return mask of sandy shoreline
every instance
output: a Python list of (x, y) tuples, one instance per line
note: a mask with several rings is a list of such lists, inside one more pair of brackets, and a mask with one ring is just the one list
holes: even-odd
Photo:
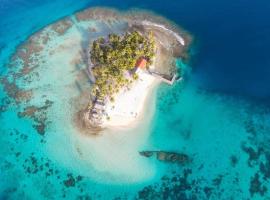
[[(180, 36), (169, 24), (165, 19), (159, 16), (154, 16), (144, 11), (139, 17), (135, 11), (129, 12), (119, 12), (113, 9), (95, 8), (91, 8), (75, 14), (76, 18), (79, 22), (91, 19), (100, 20), (106, 23), (110, 24), (116, 21), (127, 21), (127, 29), (123, 32), (136, 30), (144, 34), (149, 31), (153, 32), (156, 42), (156, 58), (154, 63), (151, 68), (157, 72), (169, 76), (174, 73), (176, 69), (175, 66), (174, 59), (181, 56), (188, 46), (190, 41), (188, 36), (184, 34)], [(126, 128), (134, 127), (139, 120), (143, 120), (144, 107), (145, 102), (151, 92), (152, 88), (160, 83), (158, 79), (145, 72), (141, 72), (139, 75), (139, 79), (133, 83), (127, 88), (122, 88), (119, 93), (115, 95), (115, 102), (106, 102), (104, 112), (107, 114), (102, 117), (100, 128), (115, 128), (119, 127)], [(87, 128), (91, 127), (96, 122), (92, 122), (91, 117), (87, 116), (89, 111), (85, 111), (87, 112), (83, 117)], [(93, 76), (91, 76), (91, 67), (92, 67), (90, 59), (88, 59), (89, 71), (91, 80), (93, 80)], [(89, 52), (92, 49), (88, 49)]]
[[(106, 106), (106, 110), (111, 118), (104, 123), (104, 126), (110, 128), (131, 128), (136, 126), (139, 122), (139, 121), (143, 120), (143, 117), (147, 103), (147, 101), (150, 97), (150, 95), (152, 99), (154, 95), (151, 96), (155, 87), (157, 87), (160, 82), (151, 77), (145, 77), (141, 77), (137, 82), (132, 85), (130, 90), (125, 89), (116, 96), (114, 103), (109, 103)], [(145, 74), (145, 76), (150, 76), (146, 74)]]

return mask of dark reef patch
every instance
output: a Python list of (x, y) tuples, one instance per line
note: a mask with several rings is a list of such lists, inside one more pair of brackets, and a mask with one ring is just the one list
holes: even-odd
[(265, 153), (265, 161), (260, 163), (260, 166), (259, 166), (261, 174), (263, 174), (265, 180), (268, 179), (270, 179), (270, 153), (266, 152), (268, 153)]
[(115, 10), (111, 9), (99, 8), (90, 8), (92, 9), (87, 9), (82, 11), (75, 14), (77, 21), (86, 21), (91, 19), (92, 20), (107, 20), (109, 19), (120, 20), (119, 15), (119, 13)]
[(80, 175), (75, 178), (73, 175), (74, 174), (69, 174), (71, 173), (67, 174), (67, 179), (63, 181), (63, 183), (65, 186), (66, 187), (75, 187), (78, 182), (82, 181), (83, 177), (81, 176)]
[(33, 94), (32, 95), (32, 90), (25, 90), (21, 89), (16, 85), (15, 81), (10, 81), (6, 78), (8, 77), (5, 77), (1, 79), (1, 82), (3, 86), (4, 90), (7, 94), (7, 95), (13, 99), (14, 99), (17, 104), (22, 102), (26, 102), (30, 100), (31, 99)]
[(247, 133), (249, 133), (254, 136), (256, 135), (256, 130), (253, 120), (249, 119), (248, 121), (247, 119), (244, 123), (244, 126)]
[(49, 100), (46, 100), (44, 106), (31, 106), (25, 107), (23, 111), (22, 112), (18, 112), (18, 117), (22, 118), (23, 117), (27, 117), (33, 119), (35, 123), (33, 126), (41, 136), (45, 134), (46, 125), (47, 121), (47, 109), (52, 106), (53, 102)]
[(249, 192), (250, 192), (252, 198), (255, 194), (260, 194), (258, 195), (264, 196), (264, 195), (267, 191), (267, 187), (261, 183), (259, 173), (257, 173), (253, 176), (255, 177), (251, 177), (250, 184)]
[[(191, 199), (192, 194), (190, 193), (193, 189), (194, 183), (188, 180), (189, 176), (192, 172), (190, 169), (186, 169), (183, 171), (183, 175), (178, 175), (170, 177), (166, 177), (168, 176), (161, 178), (162, 182), (159, 184), (150, 185), (145, 187), (140, 191), (139, 191), (137, 196), (136, 199), (143, 199), (141, 200), (150, 199), (170, 199), (174, 200), (179, 199), (184, 200)], [(194, 195), (192, 199), (197, 199)]]
[(72, 27), (73, 24), (72, 21), (68, 18), (64, 19), (62, 19), (62, 20), (55, 23), (50, 27), (52, 27), (52, 31), (53, 30), (59, 34), (59, 35), (63, 35), (68, 29)]
[(234, 167), (237, 165), (238, 161), (238, 160), (237, 156), (233, 155), (230, 157), (231, 166)]
[[(164, 176), (157, 182), (146, 186), (141, 190), (137, 194), (136, 199), (141, 200), (149, 199), (153, 199), (188, 200), (192, 200), (221, 199), (235, 199), (235, 196), (239, 197), (239, 199), (246, 199), (246, 195), (242, 189), (239, 185), (238, 174), (233, 175), (233, 178), (230, 173), (224, 174), (218, 174), (215, 178), (211, 179), (207, 179), (203, 176), (198, 176), (196, 171), (193, 174), (191, 168), (184, 168), (176, 171), (172, 171), (171, 173)], [(229, 191), (224, 190), (224, 187), (229, 183), (226, 181), (229, 181), (235, 186)], [(264, 187), (260, 187), (259, 191), (264, 192)], [(253, 186), (256, 191), (256, 185), (254, 181)]]
[(70, 174), (68, 175), (68, 179), (64, 181), (63, 182), (66, 187), (74, 187), (76, 182), (75, 178)]
[(39, 77), (39, 74), (36, 72), (32, 73), (40, 64), (40, 53), (44, 48), (42, 43), (43, 42), (39, 40), (45, 36), (42, 36), (42, 31), (40, 31), (31, 36), (23, 43), (18, 47), (16, 51), (12, 56), (8, 65), (9, 69), (9, 77), (13, 79), (13, 81), (6, 82), (5, 81), (6, 85), (10, 85), (15, 84), (15, 80), (19, 78), (25, 82), (28, 83), (32, 81), (33, 77)]
[(141, 151), (140, 154), (141, 155), (145, 157), (153, 157), (151, 156), (156, 155), (156, 159), (160, 161), (172, 163), (186, 164), (190, 162), (191, 160), (188, 155), (181, 153), (172, 152), (162, 151)]
[[(53, 174), (53, 170), (50, 166), (51, 161), (49, 159), (41, 158), (36, 157), (34, 153), (30, 153), (32, 154), (30, 155), (24, 159), (24, 162), (22, 166), (26, 173), (29, 174), (37, 174), (42, 173), (46, 176), (49, 176)], [(21, 159), (23, 158), (22, 156)]]
[[(89, 195), (85, 194), (86, 195), (80, 195), (76, 197), (76, 200), (93, 200)], [(116, 200), (116, 199), (115, 198), (115, 200)]]
[(207, 187), (203, 187), (205, 188), (203, 189), (206, 196), (208, 200), (209, 199), (212, 193), (213, 188), (209, 187), (205, 186)]
[(10, 98), (6, 97), (5, 97), (1, 99), (0, 102), (0, 116), (1, 118), (1, 113), (2, 113), (6, 111), (7, 111), (7, 110), (11, 104), (11, 102)]
[[(15, 67), (17, 63), (18, 60), (23, 62), (23, 68), (28, 68), (36, 61), (36, 57), (40, 55), (38, 54), (43, 50), (43, 46), (40, 44), (39, 40), (41, 37), (41, 31), (33, 35), (20, 46), (19, 47), (15, 53), (11, 58), (11, 67)], [(26, 73), (27, 72), (23, 73), (23, 71), (20, 73), (25, 75)]]
[(248, 154), (249, 155), (248, 164), (251, 167), (258, 164), (259, 159), (262, 153), (263, 153), (263, 150), (260, 146), (257, 151), (254, 148), (246, 146), (244, 143), (242, 146), (242, 150)]
[(215, 179), (214, 178), (212, 182), (214, 186), (218, 186), (217, 187), (221, 185), (222, 181), (224, 176), (222, 175), (217, 176)]
[[(249, 192), (252, 199), (255, 198), (255, 194), (265, 198), (266, 194), (268, 191), (268, 187), (270, 179), (270, 150), (269, 146), (270, 142), (269, 134), (270, 128), (269, 124), (266, 120), (269, 115), (269, 108), (263, 107), (258, 108), (256, 107), (250, 107), (246, 113), (248, 118), (244, 122), (244, 127), (247, 133), (249, 134), (248, 141), (242, 144), (241, 148), (248, 156), (248, 166), (254, 170), (254, 176), (250, 177), (250, 181)], [(259, 171), (256, 170), (259, 169)]]

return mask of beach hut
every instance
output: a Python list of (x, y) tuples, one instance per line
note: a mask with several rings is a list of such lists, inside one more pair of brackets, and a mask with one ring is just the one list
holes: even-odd
[(142, 57), (138, 59), (136, 63), (136, 65), (132, 73), (138, 73), (140, 71), (145, 69), (147, 64), (147, 60), (144, 58)]
[(144, 58), (142, 57), (138, 59), (136, 63), (136, 68), (145, 69), (146, 68), (147, 60)]

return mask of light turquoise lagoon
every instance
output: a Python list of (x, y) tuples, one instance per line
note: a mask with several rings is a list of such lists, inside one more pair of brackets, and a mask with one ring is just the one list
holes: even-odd
[[(84, 105), (89, 93), (89, 81), (86, 72), (87, 61), (85, 57), (88, 44), (97, 37), (111, 32), (122, 33), (128, 24), (122, 20), (115, 20), (104, 23), (96, 19), (79, 20), (74, 14), (59, 21), (56, 27), (53, 23), (38, 31), (17, 47), (16, 51), (10, 53), (9, 58), (1, 75), (0, 136), (0, 199), (145, 199), (149, 200), (172, 199), (266, 199), (270, 196), (269, 189), (270, 167), (270, 110), (266, 103), (257, 102), (243, 96), (226, 93), (206, 87), (198, 77), (198, 66), (194, 67), (194, 60), (200, 50), (196, 43), (190, 50), (190, 62), (176, 59), (176, 64), (183, 76), (183, 80), (175, 83), (172, 87), (162, 83), (153, 91), (147, 103), (144, 119), (134, 128), (109, 130), (100, 136), (90, 137), (84, 134), (77, 125), (78, 120), (75, 113)], [(181, 153), (188, 155), (189, 161), (185, 163), (162, 162), (154, 158), (142, 157), (139, 152), (148, 150)]]

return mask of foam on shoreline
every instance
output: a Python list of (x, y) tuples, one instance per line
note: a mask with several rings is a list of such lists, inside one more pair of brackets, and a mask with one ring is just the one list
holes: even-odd
[(154, 23), (144, 20), (145, 21), (140, 22), (144, 25), (150, 26), (154, 26), (162, 29), (168, 32), (174, 36), (178, 41), (181, 45), (185, 46), (185, 42), (184, 40), (180, 35), (173, 31), (167, 28), (163, 25)]

